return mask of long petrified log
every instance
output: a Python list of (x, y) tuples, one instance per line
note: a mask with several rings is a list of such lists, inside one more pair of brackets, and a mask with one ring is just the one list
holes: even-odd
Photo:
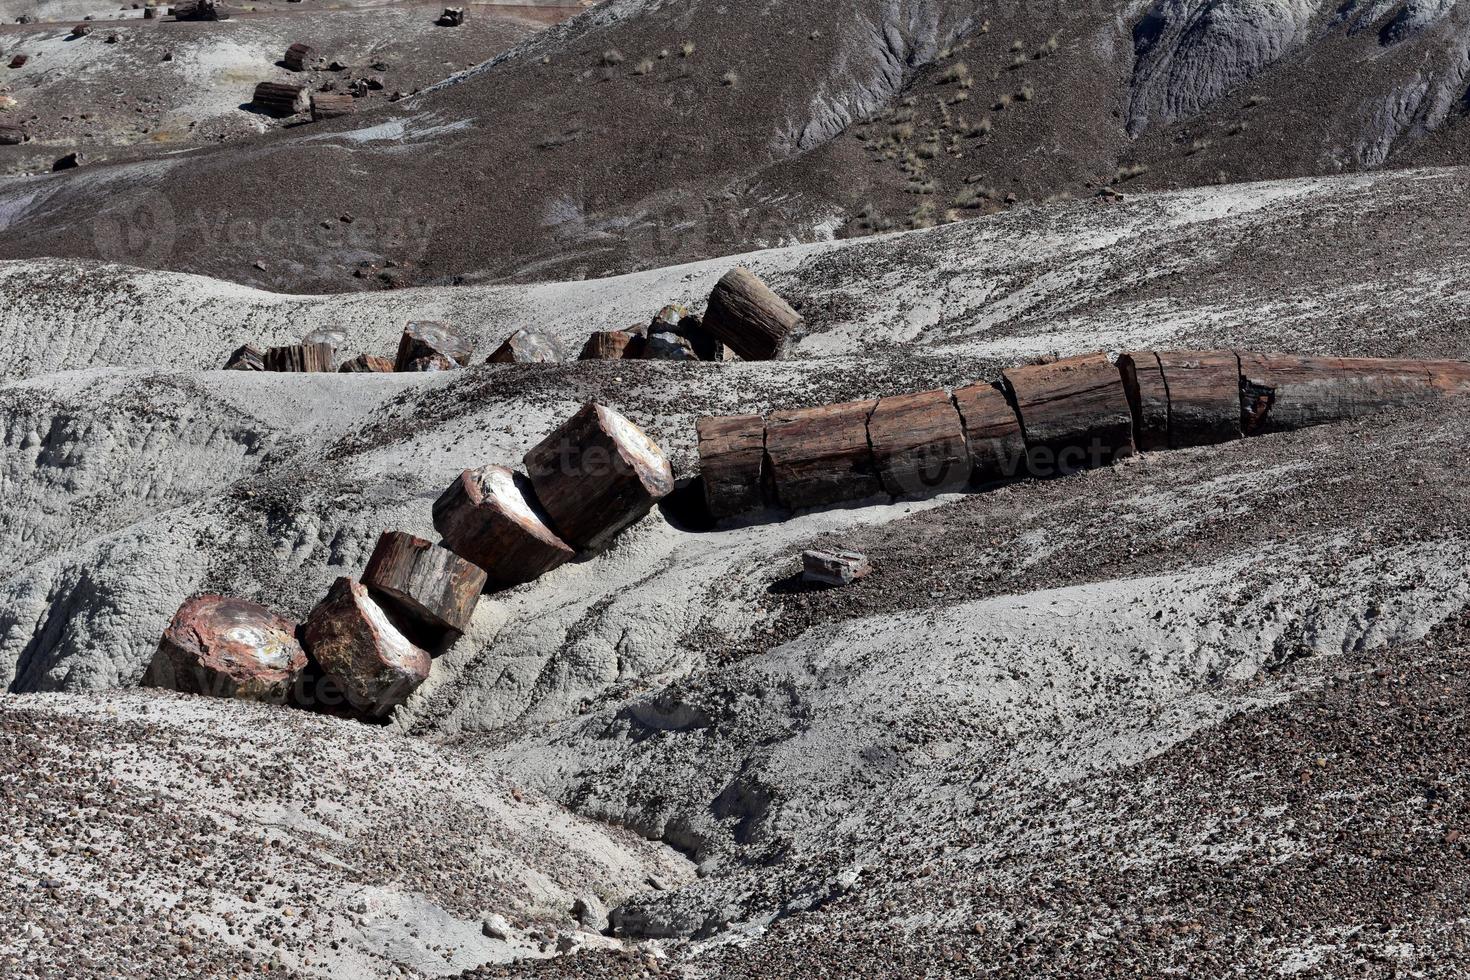
[(555, 532), (566, 542), (581, 550), (595, 551), (604, 547), (625, 529), (643, 518), (656, 502), (674, 490), (673, 472), (662, 451), (642, 430), (614, 410), (594, 402), (587, 405), (527, 454), (524, 464), (538, 500), (548, 517)]
[(588, 339), (579, 355), (579, 360), (605, 360), (636, 359), (641, 356), (646, 338), (629, 331), (614, 330), (594, 332)]
[(26, 130), (20, 122), (0, 121), (0, 145), (20, 145), (26, 141)]
[(472, 352), (471, 344), (447, 324), (436, 321), (420, 321), (409, 323), (403, 331), (395, 363), (398, 371), (412, 370), (414, 362), (432, 358), (437, 355), (462, 367), (468, 365)]
[(884, 488), (894, 497), (919, 498), (959, 490), (970, 483), (972, 468), (961, 417), (947, 390), (936, 390), (881, 398), (868, 421), (869, 441), (875, 464)]
[(444, 546), (484, 570), (489, 584), (496, 588), (507, 588), (534, 580), (574, 558), (576, 552), (552, 531), (536, 500), (529, 480), (504, 466), (490, 466), (464, 471), (438, 499), (433, 508), (434, 525), (443, 538)]
[(142, 681), (143, 685), (188, 693), (280, 704), (285, 702), (308, 659), (295, 637), (296, 625), (257, 603), (209, 593), (185, 601), (169, 624)]
[(698, 449), (707, 510), (717, 521), (761, 510), (764, 505), (765, 469), (765, 422), (760, 414), (728, 417), (702, 417), (697, 422)]
[(766, 451), (776, 497), (783, 506), (793, 510), (859, 501), (884, 493), (867, 438), (867, 421), (877, 404), (875, 400), (772, 413), (766, 427)]
[(1003, 375), (1013, 394), (1027, 444), (1029, 464), (1033, 474), (1063, 473), (1098, 466), (1132, 454), (1134, 449), (1132, 413), (1118, 368), (1103, 354), (1094, 354), (1008, 370)]
[(305, 86), (271, 82), (262, 82), (257, 85), (252, 98), (252, 106), (263, 113), (277, 117), (288, 117), (304, 112), (309, 108), (310, 98), (309, 90)]
[(523, 328), (515, 331), (487, 358), (487, 363), (498, 364), (527, 364), (556, 363), (565, 359), (561, 345), (551, 336), (540, 331)]
[(362, 576), (362, 583), (394, 609), (429, 628), (436, 635), (464, 633), (486, 582), (485, 572), (448, 549), (403, 532), (390, 531), (382, 534)]
[(402, 633), (362, 584), (348, 577), (339, 577), (321, 602), (311, 612), (302, 628), (302, 639), (307, 652), (322, 677), (336, 688), (355, 711), (369, 718), (381, 718), (404, 701), (430, 675), (431, 656)]
[(961, 416), (972, 466), (972, 483), (978, 486), (1015, 478), (1025, 473), (1027, 466), (1026, 444), (1016, 412), (1004, 392), (995, 385), (980, 383), (956, 390), (952, 398)]
[(772, 360), (779, 356), (785, 339), (801, 322), (801, 316), (761, 280), (746, 268), (737, 267), (723, 277), (712, 291), (702, 325), (706, 331), (746, 360)]
[(330, 344), (322, 343), (281, 346), (268, 349), (264, 356), (264, 370), (276, 372), (333, 372), (335, 368), (334, 361), (335, 351)]

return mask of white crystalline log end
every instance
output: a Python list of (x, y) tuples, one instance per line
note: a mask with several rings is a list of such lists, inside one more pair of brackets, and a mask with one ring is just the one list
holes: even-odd
[(661, 449), (636, 425), (614, 410), (599, 404), (597, 409), (603, 428), (614, 440), (627, 463), (638, 473), (654, 497), (660, 498), (673, 491), (674, 482), (672, 468)]

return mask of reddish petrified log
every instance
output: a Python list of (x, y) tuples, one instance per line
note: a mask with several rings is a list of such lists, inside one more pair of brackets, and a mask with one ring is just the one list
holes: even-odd
[(972, 468), (960, 415), (946, 390), (936, 390), (881, 398), (868, 421), (869, 441), (876, 467), (885, 489), (895, 497), (920, 498), (962, 489), (969, 484)]
[(802, 554), (803, 566), (802, 579), (804, 583), (838, 587), (848, 585), (872, 573), (872, 565), (862, 553), (845, 550), (830, 551), (808, 550)]
[(411, 360), (400, 369), (405, 373), (432, 373), (458, 370), (460, 365), (444, 355), (436, 353)]
[(186, 600), (169, 624), (141, 683), (187, 693), (280, 704), (285, 702), (308, 659), (295, 638), (296, 625), (257, 603), (209, 593)]
[(1219, 444), (1241, 438), (1240, 387), (1239, 359), (1233, 351), (1160, 351), (1156, 354), (1168, 395), (1168, 447), (1176, 449)]
[(579, 356), (579, 360), (605, 360), (636, 359), (641, 355), (645, 342), (645, 338), (630, 331), (597, 331), (589, 337)]
[(355, 101), (352, 95), (346, 92), (317, 92), (312, 95), (310, 109), (313, 120), (318, 121), (346, 116), (355, 113)]
[(309, 45), (298, 42), (290, 45), (283, 58), (284, 65), (290, 70), (297, 72), (304, 71), (309, 63), (314, 62), (315, 49)]
[(385, 610), (373, 599), (366, 587), (350, 578), (339, 577), (321, 602), (312, 611), (301, 629), (304, 645), (320, 676), (334, 686), (356, 712), (370, 718), (381, 718), (403, 702), (430, 675), (431, 657), (393, 624)]
[(472, 348), (469, 342), (445, 323), (434, 321), (419, 321), (408, 324), (402, 334), (395, 364), (399, 371), (410, 370), (413, 362), (438, 355), (460, 366), (466, 366), (472, 354)]
[(1100, 466), (1131, 454), (1134, 450), (1132, 414), (1118, 368), (1103, 354), (1090, 354), (1045, 364), (1011, 369), (1003, 374), (1012, 393), (1027, 445), (1029, 465), (1033, 474), (1042, 476)]
[(390, 531), (382, 534), (362, 576), (362, 583), (384, 602), (403, 615), (427, 627), (433, 635), (460, 634), (466, 629), (486, 581), (486, 572), (447, 549), (404, 532)]
[(536, 579), (575, 557), (575, 551), (550, 529), (528, 479), (500, 465), (464, 471), (438, 499), (433, 507), (434, 525), (443, 538), (443, 545), (484, 570), (489, 584), (496, 588), (507, 588)]
[(265, 370), (276, 372), (331, 372), (335, 370), (334, 360), (335, 352), (331, 344), (321, 343), (282, 346), (268, 349), (264, 356)]
[(767, 422), (766, 435), (767, 458), (776, 497), (783, 506), (795, 510), (864, 500), (884, 493), (867, 439), (867, 421), (877, 404), (876, 400), (772, 413)]
[(660, 448), (638, 427), (618, 413), (595, 402), (587, 405), (525, 456), (525, 466), (538, 500), (560, 538), (579, 549), (593, 551), (606, 547), (620, 532), (643, 518), (657, 502), (675, 488), (671, 467)]
[(711, 516), (718, 520), (739, 516), (761, 510), (765, 501), (765, 426), (763, 417), (757, 414), (729, 417), (703, 417), (697, 421), (698, 448), (706, 505)]
[(0, 121), (0, 145), (20, 145), (26, 141), (26, 130), (21, 122)]
[(760, 279), (744, 267), (737, 267), (723, 277), (712, 291), (703, 320), (703, 328), (742, 358), (748, 360), (769, 360), (777, 358), (787, 337), (801, 322), (801, 316)]
[(390, 358), (367, 354), (362, 354), (342, 364), (338, 370), (342, 373), (392, 373), (394, 369), (394, 363)]
[(953, 399), (963, 424), (972, 467), (972, 483), (978, 486), (1018, 477), (1026, 473), (1027, 459), (1026, 444), (1016, 412), (1004, 392), (994, 385), (979, 383), (954, 391)]
[(525, 329), (519, 329), (509, 336), (495, 352), (488, 358), (487, 363), (508, 363), (525, 364), (556, 363), (565, 359), (561, 346), (553, 337), (540, 331)]
[(307, 111), (310, 103), (310, 92), (305, 86), (292, 84), (269, 82), (262, 82), (257, 85), (252, 98), (252, 106), (260, 112), (280, 118), (289, 117)]

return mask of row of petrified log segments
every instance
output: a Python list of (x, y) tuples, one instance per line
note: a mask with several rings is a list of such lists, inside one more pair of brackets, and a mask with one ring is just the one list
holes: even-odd
[(775, 506), (796, 510), (885, 497), (918, 498), (1023, 476), (1048, 476), (1102, 465), (1135, 452), (1212, 445), (1246, 436), (1354, 419), (1447, 395), (1470, 393), (1470, 363), (1297, 356), (1217, 350), (1124, 353), (1115, 363), (1102, 353), (1006, 370), (998, 384), (980, 383), (951, 392), (938, 390), (769, 414), (700, 419), (697, 427), (707, 506), (715, 519), (733, 518)]

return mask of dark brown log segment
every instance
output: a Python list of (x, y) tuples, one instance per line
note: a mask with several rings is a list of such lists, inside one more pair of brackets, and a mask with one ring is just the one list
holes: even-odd
[(429, 628), (435, 635), (464, 633), (486, 582), (484, 571), (445, 548), (403, 532), (391, 531), (382, 534), (362, 576), (362, 583), (397, 611)]
[(540, 504), (550, 519), (552, 529), (565, 541), (578, 549), (596, 551), (606, 546), (625, 529), (643, 518), (656, 502), (674, 490), (673, 472), (662, 451), (641, 429), (615, 411), (594, 402), (587, 405), (527, 454), (524, 464)]
[(641, 355), (646, 339), (629, 331), (600, 331), (592, 334), (584, 346), (579, 356), (579, 360), (603, 360), (636, 359)]
[(253, 95), (252, 106), (261, 112), (277, 117), (288, 117), (304, 112), (309, 108), (310, 98), (309, 91), (305, 86), (270, 82), (262, 82), (257, 85)]
[(519, 329), (512, 334), (488, 358), (487, 363), (500, 364), (512, 363), (523, 364), (556, 363), (564, 360), (564, 354), (560, 344), (550, 335), (535, 330)]
[(697, 421), (698, 448), (707, 510), (717, 521), (760, 511), (765, 505), (765, 425), (763, 417), (757, 414), (729, 417), (703, 417)]
[(1045, 364), (1011, 369), (1003, 374), (1013, 394), (1027, 445), (1029, 465), (1033, 475), (1047, 475), (1100, 466), (1132, 454), (1134, 449), (1132, 414), (1118, 368), (1103, 354), (1090, 354)]
[(384, 609), (373, 599), (366, 587), (348, 577), (339, 577), (321, 602), (312, 610), (302, 629), (303, 644), (321, 676), (332, 684), (356, 712), (368, 718), (381, 718), (403, 702), (428, 678), (431, 668), (431, 655), (416, 645), (393, 624)]
[(1214, 445), (1242, 438), (1240, 412), (1240, 361), (1233, 351), (1161, 351), (1156, 353), (1168, 394), (1168, 447), (1175, 449)]
[(334, 361), (335, 352), (331, 345), (323, 343), (274, 347), (267, 350), (264, 357), (265, 370), (276, 372), (331, 372), (335, 370)]
[(408, 323), (402, 334), (395, 362), (398, 371), (408, 371), (413, 362), (439, 355), (461, 366), (467, 366), (473, 351), (469, 341), (462, 337), (447, 324), (436, 321), (419, 321)]
[(318, 92), (311, 95), (311, 114), (314, 120), (318, 121), (350, 115), (355, 112), (355, 101), (349, 93), (343, 92)]
[(1169, 449), (1169, 394), (1157, 353), (1148, 351), (1121, 354), (1117, 365), (1122, 378), (1133, 416), (1135, 444), (1140, 451), (1151, 451)]
[(285, 66), (291, 71), (300, 72), (305, 70), (308, 62), (313, 59), (315, 51), (311, 46), (297, 41), (289, 46), (282, 60)]
[(230, 19), (230, 10), (226, 5), (218, 0), (183, 0), (170, 9), (176, 20), (181, 21), (217, 21)]
[(283, 704), (308, 661), (295, 637), (296, 625), (255, 602), (211, 594), (191, 598), (182, 605), (163, 634), (162, 640), (143, 678), (143, 685), (202, 695)]
[(433, 507), (434, 525), (443, 538), (443, 545), (485, 571), (489, 585), (495, 588), (507, 588), (536, 579), (574, 558), (576, 552), (551, 530), (537, 502), (529, 480), (505, 467), (488, 466), (463, 472), (438, 499)]
[(1002, 480), (1013, 479), (1025, 472), (1027, 461), (1025, 440), (1015, 410), (1004, 393), (994, 385), (981, 383), (957, 390), (952, 397), (962, 419), (972, 466), (972, 483), (979, 486)]
[(391, 373), (395, 370), (393, 361), (384, 357), (367, 354), (362, 354), (342, 364), (338, 370), (342, 373)]
[(772, 481), (779, 503), (792, 510), (859, 501), (884, 494), (868, 441), (867, 422), (878, 402), (866, 401), (772, 413), (766, 424), (766, 451)]
[(745, 360), (772, 360), (779, 356), (785, 339), (801, 322), (801, 316), (754, 274), (744, 267), (737, 267), (723, 277), (712, 291), (703, 320), (703, 328)]
[(0, 121), (0, 145), (19, 145), (24, 143), (26, 139), (26, 132), (22, 123), (7, 121)]
[(261, 371), (265, 370), (264, 353), (253, 346), (247, 344), (239, 348), (231, 354), (224, 366), (224, 370)]
[(972, 469), (961, 417), (946, 390), (924, 392), (886, 397), (879, 400), (868, 422), (869, 443), (880, 478), (887, 492), (896, 497), (916, 499), (959, 490), (969, 485)]

